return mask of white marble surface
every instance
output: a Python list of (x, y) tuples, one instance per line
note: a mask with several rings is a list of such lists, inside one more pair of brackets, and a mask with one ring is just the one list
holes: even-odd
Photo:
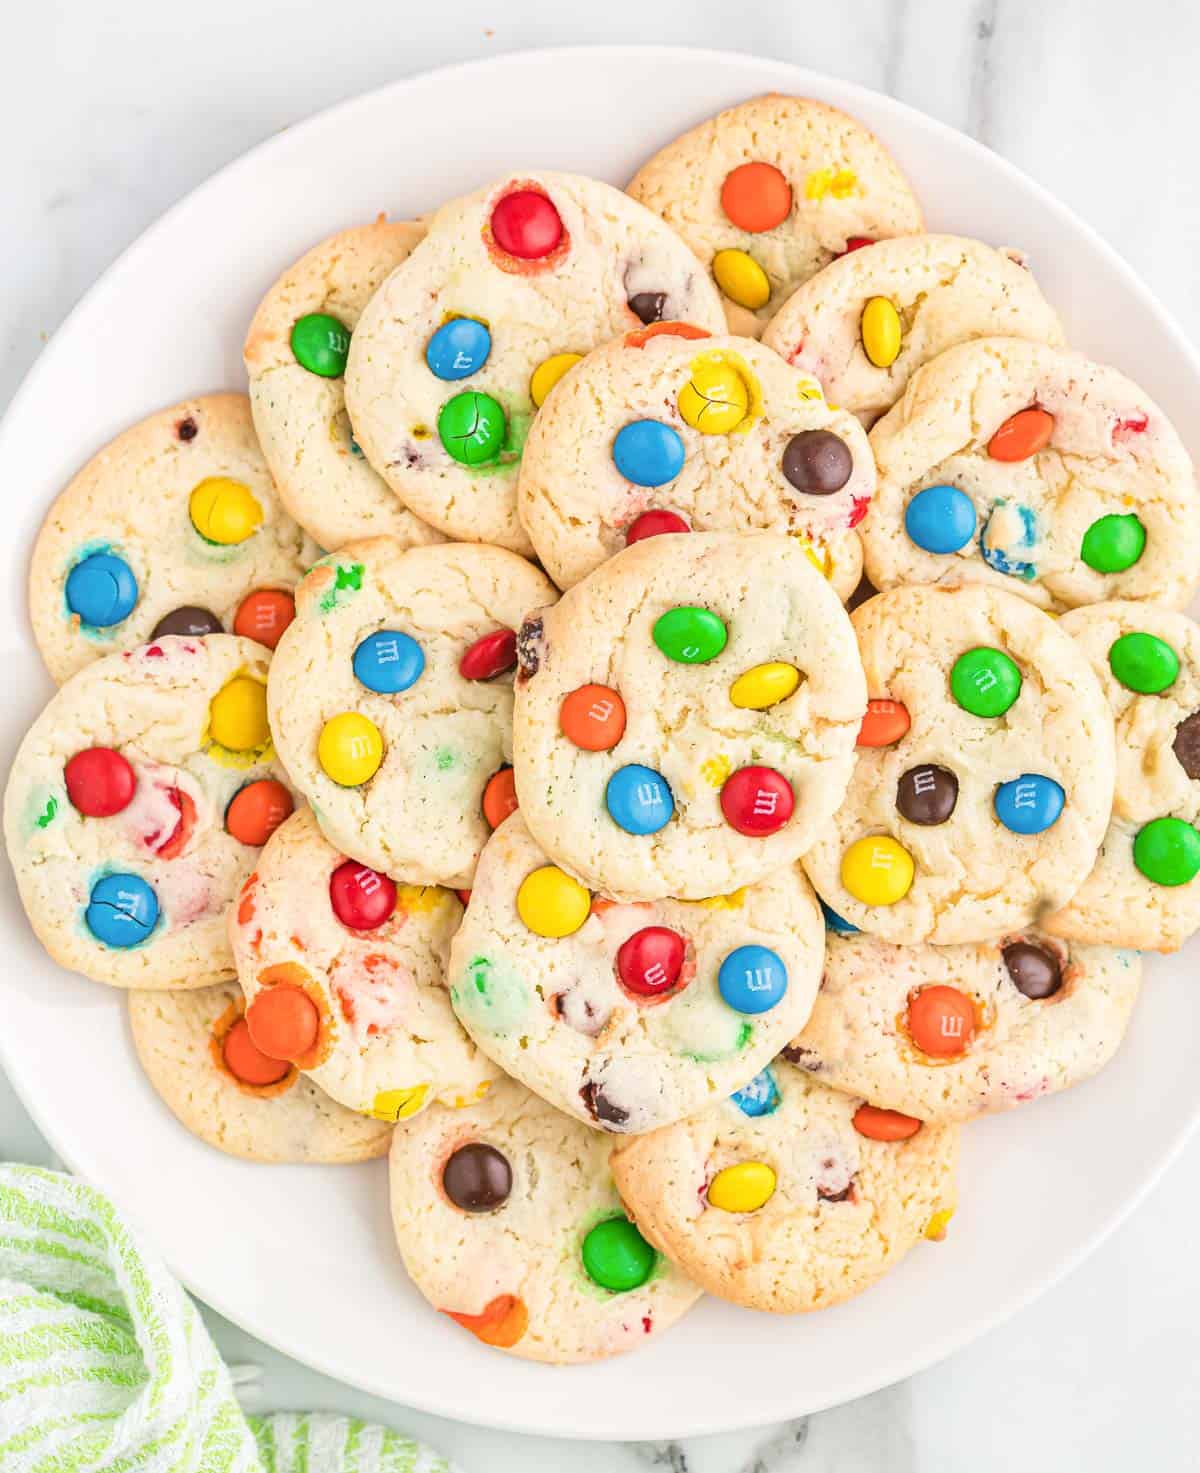
[[(189, 8), (157, 0), (45, 0), (5, 11), (5, 83), (0, 95), (5, 171), (0, 236), (6, 278), (0, 298), (0, 404), (4, 404), (70, 306), (120, 250), (173, 201), (248, 146), (331, 102), (431, 66), (529, 46), (612, 41), (671, 42), (748, 50), (801, 63), (886, 91), (982, 139), (1049, 187), (1103, 233), (1149, 281), (1193, 338), (1200, 338), (1200, 277), (1192, 261), (1200, 227), (1200, 172), (1195, 162), (1200, 11), (1171, 0), (1144, 0), (1132, 10), (1111, 0), (835, 0), (731, 6), (696, 0), (608, 0), (595, 8), (533, 0), (445, 0), (426, 9), (398, 0), (338, 0), (332, 7), (272, 0), (214, 0)], [(362, 1395), (287, 1361), (213, 1315), (208, 1318), (227, 1357), (262, 1368), (246, 1399), (254, 1409), (301, 1407), (353, 1411), (407, 1427), (455, 1457), (465, 1473), (586, 1473), (657, 1467), (672, 1473), (858, 1473), (986, 1473), (1017, 1468), (1104, 1473), (1138, 1462), (1157, 1471), (1194, 1468), (1200, 1429), (1200, 1267), (1193, 1224), (1200, 1212), (1200, 1140), (1128, 1222), (1075, 1274), (1009, 1323), (935, 1369), (867, 1399), (789, 1426), (666, 1447), (579, 1446), (461, 1427)], [(46, 1146), (0, 1079), (0, 1158), (50, 1161)], [(397, 140), (397, 170), (420, 140)], [(1038, 1234), (1039, 1205), (1028, 1202), (1027, 1232)]]

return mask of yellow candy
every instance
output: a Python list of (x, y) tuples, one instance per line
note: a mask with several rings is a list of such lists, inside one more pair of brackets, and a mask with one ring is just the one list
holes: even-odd
[(914, 864), (910, 853), (892, 837), (873, 835), (856, 840), (844, 853), (841, 866), (841, 881), (845, 889), (861, 903), (872, 906), (885, 906), (895, 904), (907, 894), (913, 882)]
[(768, 662), (752, 667), (735, 680), (730, 689), (730, 700), (736, 707), (759, 710), (767, 709), (792, 695), (800, 683), (800, 673), (793, 665), (783, 662)]
[(707, 1194), (710, 1205), (731, 1213), (749, 1213), (759, 1209), (773, 1196), (776, 1186), (776, 1172), (763, 1162), (749, 1161), (724, 1168), (712, 1179)]
[(727, 248), (717, 253), (712, 260), (712, 271), (719, 289), (737, 304), (750, 310), (756, 310), (766, 305), (770, 297), (770, 282), (763, 268), (744, 251)]
[(924, 1230), (924, 1237), (931, 1241), (941, 1241), (945, 1238), (947, 1226), (954, 1215), (952, 1209), (943, 1209), (934, 1213), (929, 1220)]
[(370, 779), (379, 768), (383, 754), (382, 736), (374, 723), (360, 713), (344, 712), (325, 722), (318, 743), (318, 759), (323, 770), (334, 782), (346, 787), (358, 786)]
[(551, 391), (561, 378), (581, 359), (582, 355), (575, 353), (561, 353), (544, 360), (534, 371), (530, 380), (530, 395), (536, 408), (540, 408)]
[(678, 408), (685, 422), (703, 434), (728, 434), (740, 424), (749, 410), (750, 394), (745, 380), (732, 364), (715, 358), (700, 358), (693, 363), (690, 379), (678, 396)]
[(901, 350), (902, 330), (899, 314), (891, 301), (883, 297), (874, 297), (869, 300), (861, 315), (860, 328), (864, 351), (874, 365), (881, 368), (887, 368), (894, 362)]
[(211, 699), (209, 711), (209, 728), (212, 739), (221, 746), (237, 753), (263, 748), (270, 740), (267, 712), (266, 686), (261, 682), (243, 674), (231, 680)]
[(387, 1121), (399, 1121), (413, 1116), (422, 1108), (429, 1090), (429, 1085), (423, 1084), (414, 1087), (377, 1092), (368, 1114), (375, 1118)]
[(211, 477), (199, 482), (192, 491), (189, 500), (189, 514), (196, 531), (207, 541), (223, 545), (242, 543), (256, 532), (263, 519), (262, 507), (246, 485), (226, 477)]
[(561, 938), (576, 932), (587, 920), (590, 910), (590, 896), (588, 891), (556, 866), (548, 865), (535, 870), (525, 878), (518, 890), (517, 907), (521, 919), (528, 929), (537, 935), (549, 938)]

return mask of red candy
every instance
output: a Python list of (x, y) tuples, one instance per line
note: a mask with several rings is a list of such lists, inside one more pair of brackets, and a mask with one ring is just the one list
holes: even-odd
[(487, 680), (514, 668), (517, 660), (516, 649), (516, 632), (510, 629), (499, 629), (481, 637), (468, 648), (460, 660), (459, 671), (464, 678), (472, 680)]
[(111, 748), (93, 747), (77, 753), (65, 764), (64, 774), (68, 796), (74, 807), (84, 816), (105, 817), (119, 813), (131, 802), (137, 784), (131, 765), (121, 754)]
[(329, 885), (331, 905), (339, 921), (348, 928), (359, 931), (373, 930), (384, 924), (392, 915), (396, 907), (397, 893), (395, 883), (387, 876), (347, 859), (332, 872)]
[(558, 246), (563, 234), (562, 220), (553, 203), (542, 193), (532, 190), (520, 190), (504, 196), (494, 207), (491, 218), (492, 234), (498, 246), (507, 253), (520, 259), (539, 259), (548, 255)]
[(754, 765), (741, 768), (732, 774), (721, 789), (720, 804), (725, 820), (738, 832), (751, 837), (766, 837), (782, 829), (791, 818), (794, 808), (794, 795), (790, 784), (782, 774), (772, 768)]
[(852, 236), (847, 239), (845, 247), (841, 255), (845, 255), (869, 245), (875, 243), (873, 238), (858, 236)]
[(684, 938), (668, 928), (653, 926), (641, 929), (628, 938), (618, 950), (616, 962), (618, 975), (622, 984), (628, 992), (641, 997), (656, 997), (670, 991), (677, 983), (682, 970), (686, 948)]
[(685, 519), (676, 513), (665, 510), (650, 510), (639, 515), (629, 526), (626, 531), (626, 541), (627, 545), (652, 537), (669, 533), (688, 533), (692, 530)]

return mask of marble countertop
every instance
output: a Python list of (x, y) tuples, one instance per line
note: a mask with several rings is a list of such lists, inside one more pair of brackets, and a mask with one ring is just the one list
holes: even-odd
[[(5, 206), (0, 226), (6, 281), (0, 300), (0, 407), (7, 402), (44, 343), (91, 281), (163, 210), (216, 169), (268, 135), (340, 99), (436, 65), (532, 46), (643, 41), (735, 48), (790, 60), (880, 89), (975, 135), (1049, 187), (1111, 241), (1147, 280), (1194, 339), (1200, 339), (1200, 279), (1191, 252), (1200, 232), (1200, 172), (1195, 163), (1200, 11), (1169, 0), (1143, 0), (1133, 11), (1113, 0), (877, 0), (725, 7), (682, 0), (614, 0), (589, 8), (527, 0), (454, 0), (425, 9), (384, 0), (341, 0), (332, 8), (273, 0), (214, 0), (186, 9), (152, 0), (43, 0), (6, 16), (6, 83), (0, 95), (0, 135), (6, 139)], [(1104, 1473), (1138, 1462), (1161, 1471), (1193, 1467), (1200, 1430), (1200, 1258), (1192, 1251), (1200, 1202), (1200, 1141), (1193, 1141), (1164, 1181), (1083, 1268), (1005, 1325), (934, 1369), (861, 1401), (781, 1427), (672, 1445), (571, 1444), (473, 1429), (382, 1402), (298, 1366), (211, 1314), (208, 1319), (227, 1358), (260, 1370), (245, 1392), (248, 1409), (342, 1409), (408, 1428), (457, 1460), (464, 1473), (596, 1473), (651, 1468), (686, 1473), (960, 1473), (1025, 1468)], [(51, 1162), (49, 1150), (0, 1078), (0, 1158)], [(1038, 1234), (1039, 1203), (1029, 1201), (1026, 1231)]]

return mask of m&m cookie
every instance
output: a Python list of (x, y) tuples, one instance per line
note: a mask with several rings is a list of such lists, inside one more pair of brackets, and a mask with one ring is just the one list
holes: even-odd
[(279, 277), (256, 310), (243, 350), (254, 422), (266, 461), (286, 508), (322, 548), (334, 549), (353, 539), (386, 534), (412, 545), (442, 540), (439, 534), (410, 513), (368, 463), (355, 438), (346, 409), (343, 382), (352, 331), (374, 291), (424, 237), (424, 226), (383, 219), (338, 233), (311, 249)]
[(1101, 686), (1083, 653), (1055, 619), (1009, 593), (978, 587), (951, 589), (916, 586), (875, 596), (852, 614), (870, 698), (858, 737), (857, 761), (843, 805), (802, 860), (811, 881), (837, 917), (862, 930), (904, 945), (989, 940), (1037, 923), (1075, 894), (1095, 861), (1111, 810), (1115, 767), (1112, 722)]
[(853, 117), (817, 100), (770, 94), (733, 106), (669, 143), (642, 167), (628, 187), (629, 193), (663, 217), (690, 244), (724, 296), (730, 331), (755, 337), (793, 291), (836, 257), (881, 238), (922, 231), (921, 211), (909, 184), (881, 142)]
[(186, 401), (155, 414), (119, 435), (83, 468), (53, 503), (36, 540), (30, 569), (29, 596), (34, 635), (51, 675), (60, 682), (100, 656), (167, 635), (199, 636), (223, 630), (274, 647), (293, 614), (292, 587), (321, 551), (283, 509), (257, 442), (245, 395), (217, 394)]
[(1162, 952), (1176, 951), (1200, 926), (1200, 677), (1200, 627), (1184, 614), (1140, 603), (1118, 601), (1069, 612), (1060, 623), (1090, 661), (1108, 699), (1116, 724), (1116, 783), (1112, 817), (1093, 871), (1063, 910), (1047, 918), (1046, 929), (1063, 937)]
[(1015, 338), (984, 338), (948, 349), (914, 373), (903, 396), (870, 432), (880, 479), (871, 515), (861, 531), (867, 574), (874, 586), (884, 590), (906, 583), (988, 582), (1053, 610), (1118, 598), (1152, 600), (1174, 608), (1185, 605), (1200, 579), (1200, 502), (1188, 453), (1164, 413), (1126, 376), (1073, 352)]
[(129, 993), (129, 1019), (136, 1053), (151, 1085), (186, 1129), (216, 1149), (251, 1161), (271, 1163), (351, 1163), (386, 1155), (392, 1131), (389, 1124), (360, 1115), (334, 1102), (292, 1066), (261, 1054), (248, 1033), (241, 991), (231, 982), (187, 992), (133, 991)]
[(452, 538), (490, 542), (527, 554), (531, 545), (517, 515), (517, 473), (530, 422), (553, 382), (582, 355), (618, 334), (664, 319), (684, 319), (713, 331), (724, 325), (719, 296), (683, 242), (647, 210), (607, 184), (573, 175), (542, 173), (510, 177), (445, 206), (432, 218), (427, 237), (370, 300), (354, 332), (346, 372), (347, 403), (356, 438), (370, 462), (408, 508)]
[(714, 1105), (689, 1120), (617, 1145), (610, 1164), (621, 1196), (643, 1235), (707, 1292), (749, 1308), (780, 1313), (817, 1311), (850, 1298), (873, 1284), (923, 1238), (942, 1238), (954, 1209), (959, 1130), (927, 1125), (903, 1137), (861, 1130), (860, 1101), (820, 1085), (778, 1062), (760, 1076), (753, 1088)]
[(785, 866), (761, 882), (707, 901), (619, 903), (591, 893), (545, 855), (517, 813), (491, 838), (481, 858), (466, 916), (452, 946), (448, 977), (451, 1005), (477, 1044), (501, 1067), (564, 1112), (615, 1134), (644, 1132), (697, 1112), (710, 1101), (714, 1089), (727, 1094), (744, 1087), (788, 1040), (790, 1019), (806, 1020), (820, 976), (825, 933), (816, 900), (797, 865)]
[(1103, 1068), (1121, 1043), (1140, 989), (1141, 961), (1136, 952), (1058, 941), (1036, 931), (1017, 931), (995, 941), (973, 945), (902, 947), (863, 935), (829, 937), (823, 978), (811, 1018), (784, 1056), (825, 1084), (865, 1099), (863, 1121), (882, 1139), (914, 1135), (920, 1121), (952, 1122), (1007, 1109), (1075, 1085)]
[(406, 549), (397, 539), (379, 538), (348, 544), (316, 565), (296, 589), (297, 617), (273, 660), (269, 690), (272, 728), (281, 757), (299, 790), (310, 799), (326, 839), (348, 858), (409, 884), (468, 885), (484, 840), (516, 803), (511, 766), (513, 675), (518, 660), (518, 631), (527, 612), (553, 601), (557, 590), (539, 570), (510, 551), (480, 544), (440, 544)]
[(670, 1328), (698, 1300), (701, 1291), (645, 1240), (622, 1205), (608, 1165), (609, 1144), (602, 1135), (565, 1117), (512, 1080), (503, 1079), (476, 1105), (458, 1112), (438, 1105), (394, 1132), (390, 1161), (390, 1196), (396, 1241), (410, 1278), (430, 1304), (489, 1346), (528, 1360), (556, 1363), (595, 1361), (639, 1348)]
[(1018, 254), (963, 237), (921, 234), (878, 241), (842, 256), (798, 288), (769, 323), (762, 339), (797, 368), (818, 378), (830, 400), (870, 425), (899, 399), (913, 373), (925, 362), (958, 343), (987, 336), (1011, 336), (1058, 346), (1064, 341), (1061, 323)]
[(791, 368), (777, 355), (749, 339), (707, 335), (685, 324), (661, 324), (661, 329), (633, 331), (588, 355), (553, 392), (533, 425), (520, 470), (520, 511), (541, 562), (558, 586), (567, 589), (628, 543), (665, 533), (769, 531), (792, 534), (843, 599), (853, 591), (861, 573), (861, 549), (853, 529), (866, 515), (875, 484), (874, 463), (865, 434), (850, 414), (829, 408), (815, 379)]
[(772, 533), (697, 533), (644, 539), (614, 556), (524, 627), (514, 726), (515, 779), (531, 834), (553, 859), (602, 894), (624, 899), (703, 899), (757, 881), (798, 857), (836, 810), (854, 765), (854, 745), (867, 697), (850, 622), (831, 588), (795, 539)]
[(342, 855), (323, 838), (310, 809), (302, 809), (274, 833), (230, 911), (230, 939), (246, 1003), (246, 1018), (252, 1043), (268, 1058), (298, 1067), (331, 1097), (349, 1108), (385, 1120), (407, 1119), (435, 1100), (460, 1107), (480, 1097), (497, 1072), (470, 1043), (454, 1017), (444, 985), (449, 943), (462, 917), (462, 905), (453, 892), (436, 887), (403, 885)]
[(267, 651), (251, 641), (225, 634), (203, 638), (168, 637), (94, 662), (65, 683), (27, 732), (13, 763), (5, 796), (5, 835), (22, 902), (39, 940), (61, 965), (116, 987), (197, 988), (233, 976), (234, 966), (226, 932), (226, 912), (272, 831), (291, 813), (295, 802), (275, 757), (267, 721)]

